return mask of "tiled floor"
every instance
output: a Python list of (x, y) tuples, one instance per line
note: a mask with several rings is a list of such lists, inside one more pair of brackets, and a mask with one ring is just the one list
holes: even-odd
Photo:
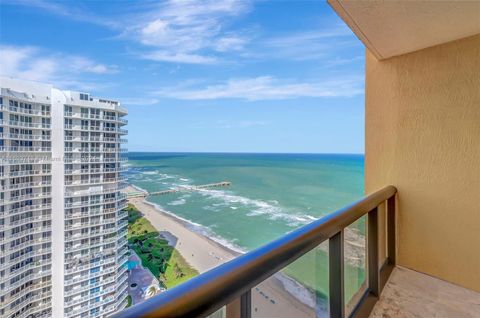
[(383, 291), (379, 301), (370, 316), (372, 318), (472, 318), (480, 318), (480, 293), (475, 292), (441, 280), (430, 276), (401, 267), (396, 267)]

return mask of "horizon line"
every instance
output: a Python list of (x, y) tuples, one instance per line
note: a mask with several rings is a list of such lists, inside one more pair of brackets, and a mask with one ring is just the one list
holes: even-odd
[(365, 153), (351, 153), (341, 152), (337, 153), (331, 152), (240, 152), (218, 151), (129, 151), (126, 153), (174, 153), (179, 154), (177, 153), (190, 154), (309, 154), (338, 155), (365, 155)]

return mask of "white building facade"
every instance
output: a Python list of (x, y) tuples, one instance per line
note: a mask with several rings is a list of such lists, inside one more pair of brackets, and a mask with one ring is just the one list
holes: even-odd
[(122, 137), (128, 133), (123, 127), (127, 123), (124, 117), (127, 112), (117, 101), (91, 97), (88, 93), (58, 90), (50, 85), (5, 78), (0, 78), (1, 95), (0, 108), (0, 317), (104, 317), (124, 308), (127, 303), (127, 235), (128, 217), (126, 210), (126, 195), (120, 192), (125, 185), (122, 175), (126, 152), (120, 145), (127, 141)]

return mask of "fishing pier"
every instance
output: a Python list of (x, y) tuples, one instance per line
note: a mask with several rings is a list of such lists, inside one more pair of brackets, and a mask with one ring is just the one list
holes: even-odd
[(160, 191), (150, 192), (140, 192), (142, 191), (126, 193), (128, 198), (137, 198), (151, 196), (155, 196), (171, 194), (181, 192), (197, 191), (205, 189), (230, 186), (232, 182), (226, 181), (221, 181), (223, 182), (212, 183), (194, 186), (187, 185)]

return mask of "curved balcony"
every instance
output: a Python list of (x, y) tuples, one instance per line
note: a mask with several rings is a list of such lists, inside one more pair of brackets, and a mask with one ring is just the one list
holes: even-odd
[(110, 283), (115, 282), (115, 277), (110, 277), (106, 279), (104, 279), (102, 280), (93, 284), (89, 284), (85, 286), (81, 287), (80, 288), (78, 284), (77, 287), (73, 289), (65, 291), (65, 296), (70, 296), (81, 293), (81, 292), (86, 291), (99, 286), (106, 285)]
[(14, 127), (26, 128), (37, 129), (48, 130), (52, 127), (51, 126), (50, 124), (42, 123), (35, 123), (16, 121), (12, 121), (12, 120), (8, 122), (8, 125)]

